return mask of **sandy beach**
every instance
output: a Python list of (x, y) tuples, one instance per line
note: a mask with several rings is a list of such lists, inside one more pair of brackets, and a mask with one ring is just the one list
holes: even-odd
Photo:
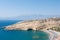
[(60, 40), (60, 32), (58, 32), (51, 30), (45, 30), (45, 33), (46, 31), (49, 35), (49, 40)]

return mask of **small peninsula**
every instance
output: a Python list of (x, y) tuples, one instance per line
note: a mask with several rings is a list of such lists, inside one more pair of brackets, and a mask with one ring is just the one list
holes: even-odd
[(9, 26), (5, 27), (6, 30), (30, 30), (28, 29), (37, 30), (45, 30), (54, 29), (56, 27), (60, 28), (60, 18), (55, 17), (53, 18), (49, 18), (36, 20), (28, 20), (20, 22), (17, 23)]

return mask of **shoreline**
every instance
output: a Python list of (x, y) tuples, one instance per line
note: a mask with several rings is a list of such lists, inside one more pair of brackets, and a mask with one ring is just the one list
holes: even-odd
[(47, 33), (48, 33), (49, 37), (49, 40), (57, 40), (55, 39), (60, 40), (58, 38), (60, 34), (60, 32), (58, 32), (51, 30), (42, 30)]
[(51, 35), (52, 36), (50, 32), (47, 30), (43, 30), (43, 32), (46, 32), (48, 34), (49, 38), (49, 40), (50, 40)]

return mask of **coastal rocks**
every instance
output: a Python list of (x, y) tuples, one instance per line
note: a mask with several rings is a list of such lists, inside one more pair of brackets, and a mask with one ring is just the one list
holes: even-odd
[(30, 30), (28, 29), (37, 30), (42, 30), (46, 29), (46, 30), (51, 28), (54, 27), (60, 27), (60, 18), (47, 18), (49, 19), (45, 19), (35, 20), (31, 20), (20, 22), (17, 23), (9, 26), (5, 27), (6, 30)]
[(20, 30), (27, 30), (32, 29), (33, 30), (37, 30), (37, 27), (41, 26), (40, 25), (39, 21), (25, 21), (23, 22), (22, 22), (12, 25), (6, 27), (5, 29), (10, 30), (15, 30), (13, 29)]

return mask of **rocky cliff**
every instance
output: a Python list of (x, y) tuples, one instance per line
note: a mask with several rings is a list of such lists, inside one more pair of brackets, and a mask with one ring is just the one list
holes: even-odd
[(6, 30), (30, 30), (28, 29), (37, 30), (41, 30), (46, 29), (47, 30), (53, 27), (60, 27), (60, 18), (46, 18), (48, 19), (43, 19), (35, 20), (31, 20), (19, 22), (15, 24), (5, 27)]

